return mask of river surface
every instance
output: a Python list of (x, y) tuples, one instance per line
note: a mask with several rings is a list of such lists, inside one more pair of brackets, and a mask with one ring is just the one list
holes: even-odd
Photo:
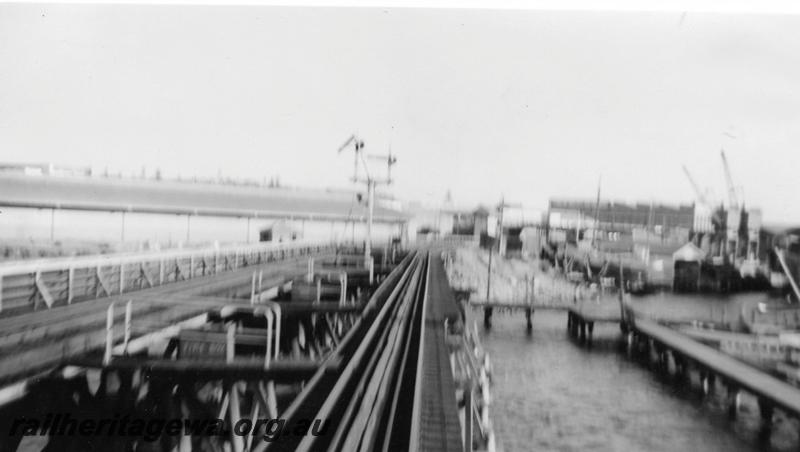
[(524, 314), (495, 312), (491, 331), (482, 327), (482, 313), (474, 309), (472, 318), (479, 320), (478, 329), (484, 347), (489, 354), (493, 365), (491, 415), (499, 449), (505, 451), (723, 451), (775, 451), (798, 450), (798, 424), (777, 414), (773, 432), (765, 439), (760, 439), (760, 418), (754, 399), (744, 396), (737, 420), (729, 420), (724, 403), (724, 390), (720, 385), (714, 395), (703, 397), (695, 374), (690, 385), (678, 384), (672, 379), (649, 369), (647, 363), (629, 356), (624, 347), (618, 325), (596, 325), (594, 344), (590, 349), (567, 336), (565, 311), (535, 311), (532, 333), (526, 331)]

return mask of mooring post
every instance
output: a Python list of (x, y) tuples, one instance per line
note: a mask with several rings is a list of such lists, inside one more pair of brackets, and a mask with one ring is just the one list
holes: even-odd
[(254, 271), (252, 276), (251, 291), (250, 303), (251, 305), (255, 304), (255, 297), (256, 287), (257, 273)]
[(629, 355), (632, 354), (633, 350), (634, 340), (634, 334), (632, 331), (628, 331), (626, 335), (626, 337), (627, 351)]
[(698, 372), (702, 391), (704, 395), (708, 395), (709, 391), (709, 384), (707, 376), (707, 372), (703, 369), (700, 369)]
[(727, 401), (728, 415), (730, 419), (735, 419), (737, 415), (740, 402), (740, 391), (738, 387), (734, 384), (729, 382), (727, 388)]
[(106, 335), (106, 345), (103, 362), (104, 365), (108, 365), (110, 362), (112, 357), (113, 343), (113, 331), (114, 309), (114, 304), (112, 301), (109, 305), (107, 312)]
[(235, 325), (231, 322), (228, 326), (227, 330), (226, 341), (226, 363), (232, 363), (234, 359), (235, 355)]
[(673, 360), (675, 368), (675, 372), (676, 378), (680, 381), (685, 381), (687, 377), (686, 361), (682, 355), (676, 353), (673, 353)]
[(339, 305), (342, 306), (346, 305), (347, 297), (346, 299), (347, 289), (347, 272), (343, 272), (339, 274), (340, 286), (340, 296)]
[(648, 362), (651, 366), (654, 361), (657, 361), (659, 357), (657, 348), (654, 340), (650, 337), (647, 344)]
[(127, 351), (128, 344), (130, 340), (131, 334), (132, 310), (132, 300), (128, 300), (126, 304), (125, 316), (124, 333), (124, 344), (123, 348), (126, 355)]
[(659, 371), (665, 374), (669, 374), (669, 357), (667, 349), (663, 347), (659, 346), (658, 349), (658, 361)]
[(464, 395), (464, 452), (472, 452), (472, 436), (473, 424), (472, 407), (473, 403), (472, 396), (472, 383), (469, 379), (465, 384)]
[(667, 372), (672, 374), (674, 376), (678, 376), (679, 372), (679, 358), (674, 351), (668, 349), (667, 354), (667, 368), (668, 366)]
[(706, 375), (706, 385), (707, 387), (706, 392), (707, 394), (712, 393), (714, 392), (716, 385), (716, 381), (715, 374), (709, 371)]
[(530, 282), (529, 277), (527, 274), (525, 277), (525, 302), (526, 306), (531, 304), (530, 295), (530, 288), (529, 284)]
[(484, 325), (486, 329), (491, 328), (491, 324), (492, 312), (493, 308), (489, 307), (485, 307), (487, 308), (484, 308)]
[(533, 309), (529, 307), (527, 307), (525, 312), (527, 325), (527, 329), (530, 330), (532, 329), (532, 319)]
[(371, 255), (369, 258), (368, 264), (369, 274), (369, 283), (371, 286), (374, 282), (374, 259)]
[(591, 344), (593, 335), (594, 323), (593, 321), (589, 321), (591, 322), (587, 322), (588, 335), (587, 338), (589, 343)]
[(774, 408), (772, 404), (762, 398), (759, 398), (758, 401), (759, 410), (761, 415), (761, 425), (762, 433), (770, 433), (772, 426), (772, 419), (774, 411)]
[[(68, 270), (67, 289), (67, 304), (71, 304), (74, 297), (74, 278), (75, 270), (73, 266), (70, 266)], [(0, 300), (2, 299), (2, 285), (0, 284), (0, 296)], [(2, 307), (2, 303), (0, 302), (0, 310)], [(2, 277), (0, 277), (0, 282), (2, 282)]]

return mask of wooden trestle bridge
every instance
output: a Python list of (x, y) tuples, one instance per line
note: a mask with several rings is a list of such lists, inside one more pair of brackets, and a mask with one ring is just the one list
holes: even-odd
[[(40, 261), (0, 267), (0, 430), (14, 433), (0, 438), (0, 450), (15, 450), (37, 440), (41, 450), (275, 451), (360, 450), (460, 451), (486, 447), (488, 434), (472, 395), (480, 391), (474, 355), (463, 335), (463, 318), (448, 285), (440, 255), (434, 251), (378, 251), (368, 260), (351, 248), (323, 244), (293, 243), (219, 249)], [(161, 419), (179, 423), (212, 419), (221, 424), (218, 434), (161, 432), (148, 439), (145, 433), (100, 435), (30, 435), (7, 424), (25, 419), (45, 419), (54, 413), (66, 413), (77, 422), (100, 419)]]

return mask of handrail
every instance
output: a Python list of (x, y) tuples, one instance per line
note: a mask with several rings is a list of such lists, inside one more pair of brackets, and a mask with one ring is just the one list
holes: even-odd
[(274, 251), (289, 250), (311, 246), (322, 246), (329, 245), (329, 242), (313, 241), (295, 241), (286, 243), (261, 242), (255, 245), (237, 245), (217, 248), (213, 247), (191, 250), (174, 250), (138, 253), (124, 253), (116, 254), (45, 259), (30, 261), (13, 261), (0, 264), (0, 276), (7, 276), (24, 273), (30, 273), (62, 270), (71, 267), (82, 267), (107, 266), (146, 261), (156, 261), (164, 259), (186, 258), (215, 255), (215, 254), (248, 253), (260, 251)]
[(279, 259), (333, 249), (333, 242), (315, 241), (295, 241), (284, 243), (264, 243), (184, 250), (87, 256), (72, 258), (59, 258), (30, 261), (17, 261), (0, 264), (0, 312), (6, 307), (17, 308), (33, 303), (34, 308), (40, 298), (49, 308), (56, 304), (70, 304), (73, 300), (115, 295), (147, 287), (159, 286), (171, 282), (194, 278), (200, 270), (203, 276)]
[[(220, 311), (220, 316), (223, 318), (229, 317), (237, 313), (251, 313), (255, 316), (261, 315), (263, 310), (263, 314), (267, 321), (267, 338), (265, 360), (265, 367), (269, 367), (272, 359), (278, 360), (280, 349), (281, 319), (281, 309), (280, 304), (273, 301), (266, 301), (255, 308), (236, 305), (232, 305), (224, 306)], [(275, 333), (273, 340), (273, 325)]]
[[(267, 328), (266, 347), (264, 367), (267, 368), (270, 366), (272, 355), (272, 342), (273, 322), (274, 314), (272, 310), (266, 310), (264, 314), (267, 322)], [(276, 346), (276, 350), (280, 347)]]
[[(273, 358), (277, 360), (279, 356), (280, 348), (281, 318), (281, 309), (280, 304), (273, 301), (266, 301), (263, 305), (267, 310), (264, 316), (268, 316), (270, 312), (274, 319), (275, 325), (275, 334), (274, 341), (275, 345)], [(270, 349), (268, 345), (265, 367), (269, 367), (269, 355)], [(268, 329), (271, 329), (271, 320), (268, 319)], [(268, 337), (271, 337), (271, 330), (268, 334)]]

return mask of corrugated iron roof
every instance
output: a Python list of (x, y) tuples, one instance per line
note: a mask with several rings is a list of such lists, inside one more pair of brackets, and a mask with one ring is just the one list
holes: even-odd
[[(316, 220), (360, 220), (366, 217), (366, 206), (357, 202), (354, 193), (340, 193), (317, 191), (199, 184), (146, 180), (7, 175), (0, 175), (0, 205), (19, 207), (58, 208), (62, 209), (116, 211), (266, 218), (288, 218)], [(376, 206), (374, 213), (376, 222), (399, 222), (407, 220), (403, 212)]]

